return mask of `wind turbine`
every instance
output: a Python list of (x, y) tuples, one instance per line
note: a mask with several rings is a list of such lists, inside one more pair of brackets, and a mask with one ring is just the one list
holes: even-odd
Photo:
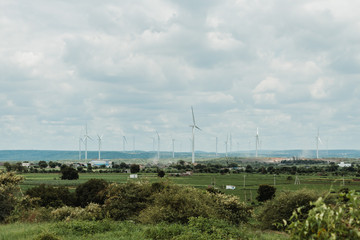
[(123, 136), (123, 150), (125, 153), (125, 145), (127, 144), (127, 140), (125, 136)]
[(226, 149), (225, 153), (225, 157), (229, 156), (228, 155), (228, 142), (229, 138), (228, 134), (225, 143), (224, 141), (225, 145), (225, 151)]
[(232, 150), (232, 135), (230, 132), (230, 149), (229, 153), (231, 154)]
[(158, 140), (158, 144), (157, 155), (157, 159), (159, 162), (160, 158), (160, 137), (158, 132), (156, 131), (157, 136)]
[(85, 160), (87, 160), (87, 139), (93, 140), (92, 139), (88, 134), (87, 127), (87, 123), (86, 125), (84, 138), (85, 152)]
[(101, 135), (97, 134), (98, 140), (98, 160), (101, 160), (101, 151), (102, 139), (103, 135), (99, 136)]
[(194, 114), (193, 108), (191, 105), (192, 115), (193, 121), (193, 125), (190, 125), (191, 128), (192, 126), (192, 164), (196, 163), (195, 162), (195, 128), (199, 130), (201, 130), (196, 124)]
[(218, 137), (216, 137), (216, 158), (218, 155)]
[(319, 127), (318, 129), (316, 139), (316, 157), (318, 160), (319, 156), (319, 143), (322, 143), (319, 135)]
[(255, 139), (256, 143), (256, 157), (258, 157), (258, 148), (260, 144), (259, 136), (259, 132), (257, 127), (256, 136), (255, 135), (256, 141)]
[(174, 154), (175, 156), (174, 151), (174, 145), (175, 139), (172, 139), (172, 157), (174, 160)]
[(79, 161), (81, 161), (82, 150), (81, 147), (81, 143), (85, 143), (84, 142), (83, 138), (79, 137)]

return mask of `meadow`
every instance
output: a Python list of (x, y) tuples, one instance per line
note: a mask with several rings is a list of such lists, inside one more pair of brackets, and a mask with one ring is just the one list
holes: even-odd
[[(257, 194), (258, 187), (262, 184), (275, 185), (278, 192), (285, 191), (294, 191), (302, 189), (306, 189), (320, 191), (333, 191), (337, 192), (341, 189), (345, 187), (351, 190), (356, 190), (360, 191), (360, 181), (354, 181), (354, 176), (348, 176), (344, 177), (338, 176), (296, 175), (281, 174), (277, 175), (255, 173), (223, 174), (197, 173), (190, 176), (182, 176), (174, 177), (167, 174), (162, 180), (170, 181), (176, 184), (191, 186), (204, 189), (213, 185), (225, 193), (238, 196), (242, 200), (254, 200)], [(24, 182), (20, 185), (22, 190), (25, 191), (30, 188), (43, 184), (58, 186), (66, 186), (72, 189), (90, 179), (103, 179), (109, 182), (122, 183), (129, 181), (144, 181), (155, 182), (161, 179), (154, 173), (138, 173), (138, 179), (129, 179), (130, 174), (122, 173), (79, 173), (79, 180), (60, 180), (61, 173), (34, 173), (20, 174), (25, 178)], [(226, 190), (226, 185), (231, 185), (235, 186), (235, 190)], [(297, 176), (300, 184), (294, 184)]]

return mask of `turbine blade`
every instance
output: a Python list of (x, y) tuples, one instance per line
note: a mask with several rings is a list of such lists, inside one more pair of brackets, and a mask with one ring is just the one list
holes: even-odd
[(193, 124), (196, 125), (195, 120), (194, 113), (192, 105), (191, 108), (192, 112)]

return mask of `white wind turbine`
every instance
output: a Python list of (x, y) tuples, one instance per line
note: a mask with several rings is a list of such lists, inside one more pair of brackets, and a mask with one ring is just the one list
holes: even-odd
[(218, 137), (216, 137), (216, 158), (218, 155)]
[(229, 156), (228, 155), (228, 143), (229, 137), (228, 134), (225, 143), (224, 141), (225, 145), (225, 157)]
[(316, 157), (318, 160), (319, 156), (319, 143), (323, 143), (322, 142), (319, 135), (319, 127), (318, 129), (316, 139)]
[(193, 125), (190, 125), (191, 128), (192, 126), (192, 164), (196, 163), (195, 162), (195, 128), (199, 130), (201, 130), (196, 124), (194, 114), (193, 108), (191, 105), (192, 115), (193, 121)]
[(256, 140), (255, 144), (256, 142), (256, 157), (258, 157), (258, 148), (260, 144), (259, 136), (259, 132), (257, 127), (256, 135), (255, 138), (256, 138), (255, 142)]
[(97, 134), (98, 140), (98, 160), (101, 160), (101, 153), (102, 139), (103, 135), (99, 136), (101, 135)]
[(123, 150), (125, 153), (125, 145), (127, 144), (127, 140), (125, 136), (123, 136)]
[(175, 143), (174, 145), (175, 141), (175, 139), (172, 139), (172, 158), (174, 159), (175, 154), (174, 147)]
[(81, 144), (85, 142), (84, 141), (83, 138), (79, 137), (79, 161), (81, 161), (81, 157), (82, 153)]
[(158, 132), (156, 131), (157, 136), (158, 140), (158, 144), (157, 155), (157, 161), (161, 160), (160, 159), (160, 136)]
[(87, 141), (88, 139), (92, 140), (92, 139), (88, 134), (87, 127), (87, 123), (86, 125), (84, 139), (83, 137), (84, 141), (83, 139), (85, 147), (85, 160), (87, 160)]

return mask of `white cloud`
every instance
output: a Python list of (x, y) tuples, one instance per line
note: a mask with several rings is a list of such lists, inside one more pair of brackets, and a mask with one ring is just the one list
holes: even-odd
[[(283, 0), (263, 2), (247, 0), (213, 1), (113, 1), (102, 2), (81, 0), (75, 2), (38, 0), (29, 2), (0, 1), (0, 65), (1, 103), (0, 134), (6, 134), (7, 138), (0, 141), (1, 148), (62, 149), (76, 149), (78, 135), (82, 126), (88, 123), (90, 132), (102, 132), (107, 139), (104, 148), (117, 150), (123, 134), (136, 136), (138, 146), (147, 149), (151, 148), (150, 136), (155, 128), (166, 138), (171, 134), (185, 145), (191, 132), (187, 125), (191, 123), (190, 105), (194, 106), (198, 121), (205, 130), (199, 135), (197, 144), (200, 150), (213, 150), (209, 138), (231, 131), (243, 146), (248, 145), (248, 139), (253, 137), (257, 125), (267, 137), (268, 148), (295, 148), (303, 142), (307, 143), (319, 125), (326, 125), (322, 129), (330, 131), (341, 124), (340, 134), (347, 136), (351, 143), (356, 142), (356, 129), (360, 130), (358, 119), (360, 115), (358, 95), (359, 91), (358, 82), (360, 61), (358, 45), (360, 20), (356, 1), (311, 1), (291, 2)], [(293, 145), (286, 140), (289, 136), (298, 139)], [(346, 144), (340, 140), (332, 145), (340, 148)]]

